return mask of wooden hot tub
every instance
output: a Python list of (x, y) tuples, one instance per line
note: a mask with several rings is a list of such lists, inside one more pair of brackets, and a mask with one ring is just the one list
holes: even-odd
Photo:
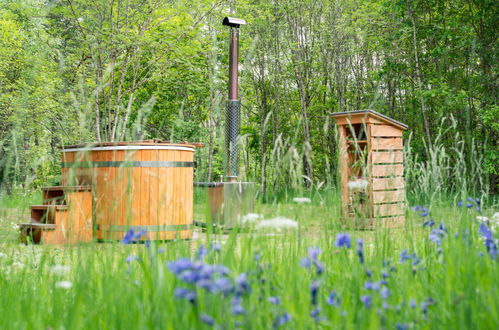
[(176, 144), (153, 141), (138, 141), (136, 142), (103, 143), (65, 146), (62, 155), (62, 185), (91, 185), (93, 194), (93, 209), (94, 237), (100, 240), (120, 240), (130, 228), (146, 232), (141, 240), (167, 240), (177, 238), (190, 238), (192, 234), (193, 212), (193, 163), (195, 144)]

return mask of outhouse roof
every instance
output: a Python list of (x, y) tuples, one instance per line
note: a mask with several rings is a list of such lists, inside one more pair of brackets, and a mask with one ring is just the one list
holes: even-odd
[(354, 116), (358, 116), (363, 114), (367, 116), (371, 116), (377, 119), (385, 122), (389, 124), (397, 127), (403, 130), (407, 130), (409, 126), (405, 124), (373, 110), (355, 110), (357, 111), (352, 111), (340, 112), (332, 113), (331, 116), (335, 118), (349, 117)]

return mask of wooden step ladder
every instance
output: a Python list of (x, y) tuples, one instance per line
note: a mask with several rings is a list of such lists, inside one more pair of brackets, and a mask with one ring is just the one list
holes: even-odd
[(55, 187), (42, 187), (43, 205), (34, 205), (30, 206), (31, 214), (31, 218), (29, 223), (20, 224), (20, 238), (22, 242), (26, 243), (30, 242), (48, 244), (71, 244), (89, 242), (93, 240), (92, 215), (92, 198), (91, 187), (87, 186), (59, 186)]

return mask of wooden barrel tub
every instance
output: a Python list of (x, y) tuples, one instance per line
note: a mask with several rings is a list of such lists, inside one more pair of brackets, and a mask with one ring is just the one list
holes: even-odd
[(176, 144), (152, 141), (139, 141), (137, 142), (103, 143), (88, 145), (79, 145), (65, 146), (62, 151), (62, 185), (91, 185), (93, 194), (93, 211), (94, 237), (100, 240), (121, 240), (129, 229), (147, 233), (140, 240), (170, 240), (176, 238), (191, 238), (193, 219), (193, 162), (195, 145), (187, 144)]

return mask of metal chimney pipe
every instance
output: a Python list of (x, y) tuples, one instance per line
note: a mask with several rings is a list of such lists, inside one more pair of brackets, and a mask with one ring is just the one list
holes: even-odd
[(231, 27), (230, 36), (229, 59), (229, 73), (228, 96), (228, 100), (226, 112), (225, 141), (226, 147), (226, 179), (230, 182), (236, 182), (239, 172), (239, 152), (237, 144), (237, 139), (240, 132), (240, 101), (238, 98), (238, 62), (239, 40), (239, 26), (247, 23), (244, 20), (235, 18), (226, 17), (223, 21), (223, 25)]

